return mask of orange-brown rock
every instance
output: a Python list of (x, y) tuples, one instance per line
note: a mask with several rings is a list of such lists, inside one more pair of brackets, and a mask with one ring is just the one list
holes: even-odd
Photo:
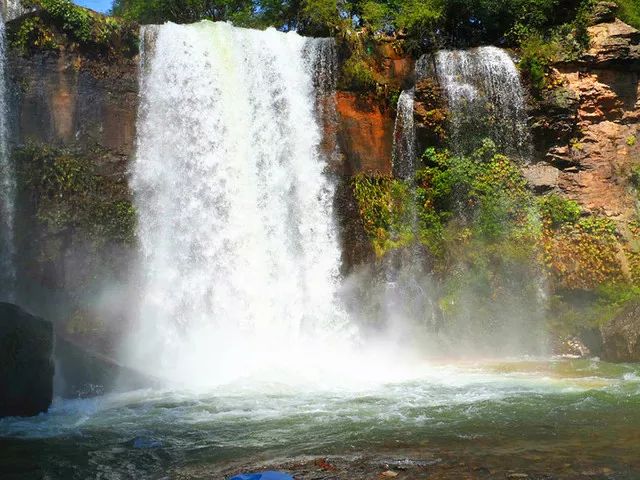
[(379, 39), (376, 43), (376, 53), (378, 74), (382, 77), (384, 83), (395, 88), (402, 88), (413, 79), (415, 62), (413, 58), (405, 53), (400, 46), (401, 44), (395, 39), (391, 37), (387, 39)]
[(137, 105), (137, 62), (130, 58), (121, 58), (106, 69), (75, 53), (40, 54), (27, 58), (12, 53), (9, 59), (9, 80), (17, 93), (16, 112), (19, 128), (17, 132), (19, 143), (41, 143), (85, 149), (91, 149), (95, 146), (108, 150), (114, 155), (120, 157), (128, 156), (133, 151)]
[(591, 40), (590, 47), (583, 57), (582, 61), (595, 67), (602, 68), (606, 66), (623, 66), (627, 69), (636, 71), (640, 70), (640, 31), (617, 19), (612, 22), (600, 23), (592, 26), (587, 29)]
[(547, 155), (549, 162), (561, 168), (557, 183), (560, 190), (580, 203), (586, 210), (601, 213), (620, 221), (628, 221), (635, 216), (635, 198), (629, 183), (630, 172), (634, 165), (640, 164), (640, 124), (638, 120), (640, 113), (640, 85), (637, 73), (606, 70), (595, 70), (586, 73), (565, 71), (563, 74), (566, 84), (578, 97), (577, 124), (577, 134), (569, 143), (552, 148)]
[(394, 118), (393, 113), (385, 106), (381, 100), (372, 94), (366, 95), (349, 92), (337, 92), (337, 106), (338, 126), (337, 137), (340, 148), (345, 158), (342, 173), (349, 175), (359, 172), (363, 172), (375, 174), (391, 174), (392, 170), (391, 160), (393, 141)]
[[(543, 114), (534, 123), (533, 131), (538, 150), (542, 155), (537, 158), (544, 161), (544, 172), (540, 169), (530, 172), (532, 186), (546, 190), (554, 189), (577, 201), (586, 211), (606, 215), (617, 222), (622, 231), (626, 230), (625, 225), (636, 217), (636, 193), (631, 184), (631, 170), (640, 164), (640, 75), (635, 66), (640, 66), (639, 32), (618, 19), (605, 23), (600, 23), (589, 28), (591, 43), (590, 49), (577, 64), (561, 66), (555, 74), (561, 86), (553, 92), (543, 92), (544, 99), (539, 111)], [(557, 174), (548, 167), (558, 168)]]

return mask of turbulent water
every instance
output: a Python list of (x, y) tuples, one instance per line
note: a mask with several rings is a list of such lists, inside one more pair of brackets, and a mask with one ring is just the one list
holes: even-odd
[(333, 49), (324, 41), (303, 38), (295, 33), (241, 29), (222, 23), (203, 22), (187, 26), (169, 24), (145, 28), (141, 72), (141, 101), (138, 124), (138, 142), (132, 182), (139, 219), (138, 232), (142, 250), (139, 324), (130, 342), (129, 359), (136, 365), (152, 365), (154, 373), (212, 385), (290, 362), (291, 357), (348, 336), (344, 329), (346, 321), (337, 299), (340, 254), (332, 212), (333, 188), (324, 173), (327, 157), (321, 152), (321, 117), (328, 107), (320, 103), (316, 93), (333, 88)]
[(8, 140), (8, 107), (7, 88), (5, 74), (6, 52), (4, 19), (0, 15), (0, 301), (13, 299), (13, 289), (15, 278), (15, 269), (13, 261), (14, 253), (14, 221), (15, 199), (15, 178), (9, 155)]
[(513, 61), (505, 50), (490, 46), (467, 50), (446, 50), (438, 52), (435, 59), (435, 68), (438, 79), (447, 97), (450, 114), (450, 146), (459, 153), (465, 153), (476, 147), (479, 140), (486, 137), (491, 139), (506, 153), (525, 158), (528, 150), (528, 139), (524, 95), (519, 73)]
[[(59, 478), (63, 479), (106, 478), (224, 478), (220, 473), (231, 463), (256, 464), (263, 460), (302, 455), (377, 455), (381, 460), (411, 458), (433, 462), (432, 470), (452, 456), (452, 465), (444, 465), (446, 473), (460, 464), (477, 475), (469, 478), (506, 478), (509, 471), (532, 473), (531, 478), (597, 478), (636, 479), (640, 468), (640, 372), (637, 366), (613, 365), (592, 361), (560, 361), (493, 363), (425, 367), (413, 380), (362, 386), (358, 389), (322, 388), (321, 379), (314, 389), (285, 388), (280, 384), (237, 384), (199, 394), (191, 392), (141, 391), (92, 399), (56, 402), (47, 415), (26, 419), (0, 419), (0, 466), (5, 478)], [(383, 466), (375, 474), (344, 476), (338, 478), (376, 478)], [(467, 478), (449, 473), (438, 478)], [(316, 474), (303, 478), (327, 478)], [(495, 474), (482, 476), (489, 470)]]
[(415, 91), (413, 87), (412, 89), (402, 91), (398, 99), (394, 129), (393, 158), (393, 171), (395, 176), (401, 178), (408, 178), (412, 176), (415, 170), (416, 154), (416, 144), (414, 120), (414, 97)]

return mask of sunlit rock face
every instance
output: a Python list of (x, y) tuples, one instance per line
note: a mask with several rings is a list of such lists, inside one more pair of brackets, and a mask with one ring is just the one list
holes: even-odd
[(338, 126), (338, 138), (342, 152), (345, 157), (345, 163), (344, 170), (348, 173), (362, 172), (384, 174), (390, 174), (392, 169), (391, 160), (393, 141), (394, 119), (390, 111), (378, 100), (373, 97), (350, 92), (338, 92), (337, 98)]
[[(617, 221), (622, 228), (623, 233), (627, 231), (625, 224), (635, 216), (635, 201), (630, 182), (632, 168), (640, 162), (640, 140), (638, 136), (640, 120), (640, 32), (618, 20), (603, 16), (606, 22), (593, 25), (588, 29), (591, 40), (590, 49), (573, 64), (559, 64), (553, 74), (558, 87), (543, 91), (539, 100), (532, 103), (532, 132), (536, 147), (535, 155), (539, 170), (545, 169), (545, 188), (564, 194), (577, 201), (589, 212), (600, 213)], [(539, 178), (534, 174), (530, 178), (535, 186)]]

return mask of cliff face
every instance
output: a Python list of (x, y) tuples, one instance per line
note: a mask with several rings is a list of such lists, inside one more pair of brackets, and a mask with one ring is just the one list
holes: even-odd
[[(126, 176), (134, 147), (138, 92), (137, 59), (133, 56), (97, 57), (72, 49), (26, 54), (15, 47), (10, 51), (8, 69), (15, 116), (14, 148), (20, 185), (17, 233), (22, 303), (37, 313), (45, 314), (67, 333), (84, 337), (103, 336), (105, 325), (118, 329), (112, 318), (124, 317), (129, 293), (127, 267), (135, 259), (135, 214)], [(640, 174), (640, 33), (617, 20), (590, 26), (592, 46), (577, 62), (554, 65), (552, 87), (530, 98), (529, 112), (534, 151), (531, 162), (522, 167), (530, 188), (538, 194), (552, 192), (576, 201), (585, 211), (611, 219), (616, 223), (616, 263), (627, 277), (637, 276), (637, 191)], [(447, 116), (446, 103), (434, 74), (428, 75), (415, 85), (413, 60), (392, 40), (377, 43), (367, 61), (376, 85), (361, 89), (340, 81), (336, 99), (336, 125), (326, 125), (336, 137), (342, 155), (333, 170), (340, 179), (336, 199), (337, 213), (342, 228), (345, 271), (376, 260), (350, 185), (357, 174), (391, 176), (396, 97), (403, 88), (415, 86), (415, 119), (419, 149), (444, 144)], [(105, 284), (114, 297), (104, 298)], [(589, 268), (580, 263), (573, 270)]]
[(61, 332), (89, 337), (103, 333), (107, 325), (118, 328), (104, 317), (118, 316), (125, 305), (108, 307), (98, 296), (107, 284), (111, 290), (126, 284), (126, 267), (131, 261), (135, 216), (127, 181), (128, 162), (134, 146), (138, 88), (136, 59), (121, 57), (117, 62), (97, 60), (76, 52), (41, 53), (25, 56), (15, 47), (8, 57), (9, 88), (13, 98), (14, 152), (18, 182), (16, 241), (18, 247), (19, 297), (23, 305), (51, 318)]
[(578, 202), (589, 212), (600, 213), (623, 225), (635, 219), (636, 194), (632, 184), (632, 171), (640, 162), (640, 81), (640, 33), (619, 20), (590, 27), (591, 47), (574, 65), (557, 65), (554, 74), (557, 88), (543, 92), (543, 97), (532, 112), (534, 117), (533, 132), (536, 143), (536, 164), (527, 170), (527, 176), (533, 186), (540, 190), (555, 190)]

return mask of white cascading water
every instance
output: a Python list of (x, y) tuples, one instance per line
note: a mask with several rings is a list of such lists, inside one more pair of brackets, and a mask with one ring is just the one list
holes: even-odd
[(437, 52), (435, 66), (439, 82), (447, 97), (450, 113), (450, 145), (456, 151), (463, 153), (476, 147), (480, 137), (489, 137), (506, 153), (526, 158), (529, 144), (525, 106), (525, 96), (518, 70), (511, 58), (505, 50), (490, 45), (469, 50), (446, 50)]
[(326, 160), (320, 149), (321, 135), (314, 84), (334, 77), (313, 71), (334, 62), (321, 56), (334, 51), (324, 42), (270, 29), (263, 31), (235, 28), (228, 24), (204, 22), (186, 26), (168, 24), (144, 28), (137, 149), (132, 182), (139, 219), (138, 234), (142, 252), (139, 322), (128, 348), (129, 361), (175, 380), (188, 376), (190, 382), (206, 385), (223, 383), (258, 372), (268, 372), (285, 364), (296, 366), (324, 346), (348, 337), (349, 324), (338, 300), (340, 253), (332, 209), (333, 187), (323, 172)]
[(415, 170), (416, 148), (416, 141), (414, 121), (414, 99), (415, 89), (413, 88), (407, 90), (403, 90), (398, 99), (394, 129), (394, 138), (392, 159), (394, 175), (400, 178), (408, 178), (412, 176)]
[(8, 141), (8, 104), (6, 78), (6, 48), (4, 19), (0, 15), (0, 300), (12, 300), (14, 293), (15, 274), (14, 257), (15, 253), (14, 238), (15, 192), (16, 188), (13, 168), (9, 154)]

